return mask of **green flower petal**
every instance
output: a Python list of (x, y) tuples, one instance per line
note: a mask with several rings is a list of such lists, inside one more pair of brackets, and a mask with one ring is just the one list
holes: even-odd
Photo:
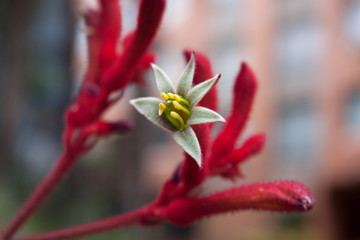
[(214, 111), (207, 108), (201, 107), (194, 107), (192, 110), (191, 116), (187, 123), (188, 124), (196, 124), (214, 122), (225, 122), (225, 120), (221, 115)]
[(145, 98), (141, 98), (130, 100), (130, 102), (136, 109), (139, 113), (143, 115), (152, 122), (157, 125), (167, 130), (172, 132), (176, 131), (175, 127), (171, 125), (171, 123), (166, 119), (162, 116), (158, 116), (159, 107), (159, 103), (163, 103), (163, 101), (157, 98), (151, 97), (143, 97)]
[(194, 54), (192, 54), (191, 58), (183, 72), (179, 80), (177, 87), (177, 91), (176, 93), (182, 96), (186, 96), (191, 88), (194, 75), (195, 67)]
[(197, 163), (201, 168), (201, 148), (195, 133), (192, 128), (188, 126), (187, 128), (186, 128), (182, 131), (178, 131), (174, 133), (174, 138), (177, 143), (182, 147), (184, 151), (190, 155)]
[(175, 91), (173, 86), (169, 78), (165, 72), (160, 68), (154, 64), (151, 64), (151, 65), (153, 69), (157, 86), (158, 91), (161, 93), (174, 93)]
[(195, 86), (190, 90), (189, 94), (185, 97), (190, 103), (191, 107), (195, 106), (205, 95), (211, 88), (216, 82), (220, 76), (221, 75), (216, 75), (216, 76), (201, 83)]

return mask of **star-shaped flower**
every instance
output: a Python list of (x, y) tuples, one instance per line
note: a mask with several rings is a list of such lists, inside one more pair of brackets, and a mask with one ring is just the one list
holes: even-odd
[(214, 122), (226, 122), (223, 117), (214, 111), (207, 108), (196, 106), (200, 101), (217, 81), (221, 75), (217, 75), (191, 88), (193, 82), (195, 67), (194, 52), (179, 80), (176, 90), (165, 72), (157, 66), (152, 64), (157, 86), (162, 99), (151, 97), (140, 98), (129, 101), (137, 110), (140, 113), (157, 125), (173, 133), (175, 141), (201, 166), (201, 150), (199, 142), (195, 133), (190, 125)]

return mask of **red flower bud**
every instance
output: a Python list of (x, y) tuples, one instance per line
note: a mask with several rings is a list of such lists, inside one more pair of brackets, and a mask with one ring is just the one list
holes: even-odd
[(251, 108), (254, 98), (257, 86), (256, 78), (250, 67), (244, 62), (236, 79), (234, 89), (234, 96), (232, 109), (230, 114), (227, 118), (227, 122), (222, 130), (216, 138), (213, 143), (212, 152), (209, 162), (216, 161), (221, 158), (229, 154), (233, 149), (237, 140), (245, 126), (248, 119)]
[(104, 75), (104, 84), (106, 84), (107, 88), (114, 90), (124, 88), (131, 80), (140, 60), (150, 45), (155, 35), (160, 24), (165, 7), (165, 0), (142, 0), (140, 3), (140, 9), (138, 19), (137, 28), (127, 43), (123, 52), (119, 59), (114, 64)]
[(175, 200), (167, 207), (163, 210), (164, 218), (176, 225), (186, 225), (207, 216), (239, 210), (250, 209), (275, 211), (280, 212), (305, 212), (311, 210), (315, 203), (314, 198), (306, 187), (297, 182), (287, 181), (279, 181), (281, 182), (265, 183), (260, 183), (242, 186), (211, 195), (207, 197), (197, 199), (195, 198), (184, 198)]

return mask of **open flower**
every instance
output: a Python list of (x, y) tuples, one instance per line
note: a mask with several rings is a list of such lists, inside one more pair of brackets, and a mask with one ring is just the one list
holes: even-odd
[(162, 99), (151, 97), (140, 98), (129, 101), (138, 111), (152, 122), (169, 131), (173, 132), (175, 141), (201, 166), (201, 150), (199, 142), (195, 133), (190, 125), (194, 124), (198, 124), (221, 121), (219, 122), (225, 122), (224, 118), (214, 111), (204, 107), (196, 106), (217, 81), (221, 75), (217, 75), (191, 88), (193, 82), (195, 67), (194, 52), (190, 60), (187, 65), (179, 80), (176, 90), (165, 72), (157, 66), (152, 64), (156, 81), (157, 87), (161, 95)]

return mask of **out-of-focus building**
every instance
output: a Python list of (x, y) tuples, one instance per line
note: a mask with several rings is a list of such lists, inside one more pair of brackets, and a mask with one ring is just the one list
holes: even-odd
[[(206, 233), (204, 239), (253, 239), (263, 239), (264, 234), (270, 234), (266, 239), (360, 239), (360, 229), (356, 217), (360, 212), (358, 204), (360, 197), (360, 0), (338, 0), (324, 1), (294, 0), (288, 1), (274, 0), (270, 1), (258, 0), (202, 0), (194, 1), (188, 0), (170, 1), (157, 44), (160, 53), (159, 64), (176, 79), (183, 67), (180, 54), (184, 47), (194, 49), (209, 55), (216, 73), (222, 73), (222, 78), (219, 84), (221, 112), (226, 115), (231, 98), (230, 91), (241, 61), (248, 61), (258, 76), (259, 88), (250, 123), (245, 134), (263, 131), (267, 134), (266, 148), (261, 155), (244, 164), (246, 179), (237, 183), (281, 179), (291, 179), (303, 182), (314, 192), (317, 204), (312, 212), (299, 216), (283, 216), (249, 212), (215, 218), (205, 221), (200, 228)], [(296, 226), (303, 226), (302, 234), (297, 234), (297, 238), (287, 237), (273, 230), (275, 226), (285, 226), (284, 219)]]

